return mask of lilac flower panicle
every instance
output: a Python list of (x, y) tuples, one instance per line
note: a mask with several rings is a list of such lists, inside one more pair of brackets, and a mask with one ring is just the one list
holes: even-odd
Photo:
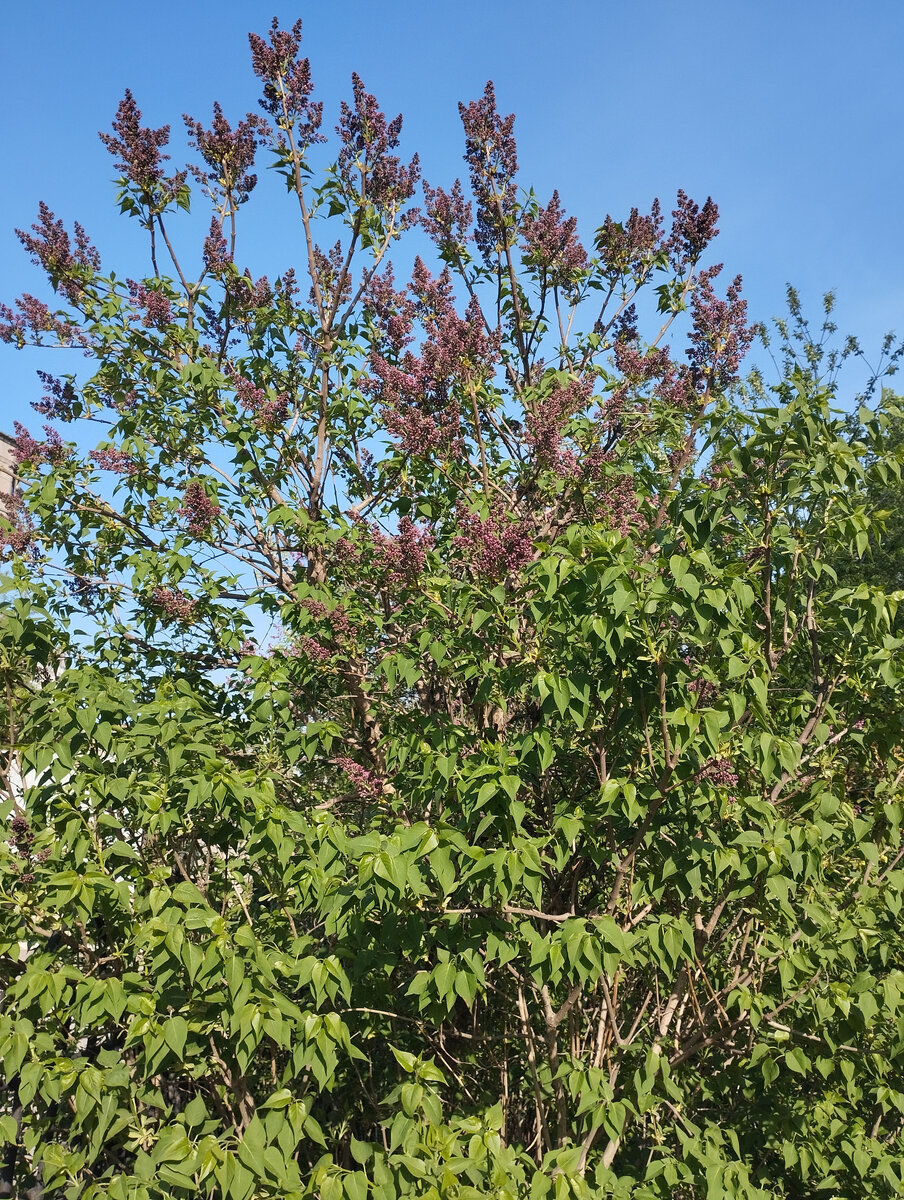
[(111, 447), (92, 450), (89, 456), (100, 469), (109, 471), (116, 474), (133, 475), (139, 470), (140, 464), (127, 453), (116, 448)]
[(141, 322), (144, 327), (164, 330), (172, 322), (172, 304), (168, 297), (158, 290), (132, 280), (127, 280), (131, 297), (136, 306), (144, 310)]
[(487, 333), (478, 300), (472, 296), (464, 318), (459, 317), (454, 305), (451, 278), (448, 268), (434, 278), (418, 256), (414, 265), (411, 290), (416, 299), (418, 314), (427, 333), (427, 340), (423, 348), (423, 361), (432, 380), (437, 383), (443, 383), (458, 376), (462, 370), (473, 376), (487, 376), (499, 358), (499, 338)]
[(13, 552), (22, 555), (28, 554), (34, 547), (35, 530), (29, 513), (20, 494), (17, 490), (17, 493), (0, 495), (0, 517), (3, 523), (0, 527), (0, 546), (8, 545)]
[(514, 113), (502, 118), (498, 113), (494, 85), (489, 81), (481, 98), (466, 105), (460, 102), (459, 110), (465, 134), (465, 160), (469, 168), (471, 184), (477, 205), (476, 243), (485, 260), (491, 264), (499, 247), (510, 245), (514, 239), (510, 227), (514, 225), (517, 209), (517, 199), (514, 179), (518, 168), (516, 143), (514, 137)]
[(209, 497), (201, 481), (190, 481), (186, 487), (178, 514), (186, 520), (187, 531), (194, 537), (204, 537), (209, 534), (221, 511), (220, 507)]
[(637, 323), (638, 318), (636, 305), (632, 303), (624, 308), (616, 318), (613, 328), (614, 343), (629, 344), (635, 344), (640, 341), (640, 336)]
[(258, 145), (263, 142), (268, 128), (266, 120), (251, 112), (232, 129), (222, 112), (221, 106), (216, 101), (213, 106), (213, 120), (209, 130), (205, 130), (201, 123), (187, 114), (182, 115), (192, 146), (198, 150), (207, 166), (207, 178), (211, 184), (221, 187), (236, 205), (244, 203), (257, 183), (257, 176), (251, 173)]
[(42, 200), (39, 205), (39, 217), (29, 232), (17, 229), (16, 234), (34, 264), (40, 266), (47, 274), (54, 286), (72, 302), (76, 302), (84, 286), (84, 282), (100, 268), (100, 256), (80, 224), (74, 223), (74, 244), (62, 223)]
[(472, 217), (472, 204), (464, 199), (460, 180), (456, 179), (448, 193), (438, 186), (435, 190), (424, 181), (425, 211), (421, 219), (422, 227), (438, 246), (442, 250), (460, 251), (470, 238), (470, 229)]
[(399, 519), (398, 532), (395, 536), (383, 534), (376, 525), (371, 528), (371, 538), (375, 563), (384, 576), (385, 583), (393, 586), (410, 585), (421, 575), (425, 567), (427, 554), (434, 545), (433, 534), (427, 529), (418, 527), (408, 516)]
[(291, 306), (295, 296), (299, 294), (300, 289), (297, 282), (296, 272), (294, 268), (289, 267), (278, 277), (274, 286), (274, 294), (281, 300)]
[(435, 278), (420, 259), (416, 258), (410, 290), (414, 300), (413, 311), (427, 333), (420, 358), (407, 351), (392, 362), (375, 350), (371, 354), (372, 377), (367, 386), (382, 404), (381, 414), (386, 427), (406, 453), (426, 457), (436, 453), (452, 457), (462, 451), (461, 411), (454, 387), (465, 377), (473, 381), (490, 376), (499, 356), (499, 338), (487, 333), (478, 302), (472, 299), (465, 317), (459, 317), (454, 306), (451, 279), (448, 268)]
[(330, 610), (324, 603), (310, 598), (305, 598), (300, 602), (302, 607), (313, 617), (324, 622), (332, 634), (342, 637), (349, 637), (353, 631), (353, 627), (347, 614), (340, 604)]
[(709, 760), (696, 775), (696, 780), (708, 782), (717, 787), (735, 787), (739, 781), (730, 759), (723, 757), (716, 757)]
[(197, 601), (192, 599), (177, 589), (158, 586), (151, 592), (151, 600), (154, 606), (160, 609), (165, 620), (187, 625), (192, 623), (197, 606)]
[(515, 572), (532, 559), (534, 554), (533, 542), (526, 522), (517, 517), (506, 514), (500, 505), (496, 505), (484, 519), (473, 512), (461, 512), (459, 524), (461, 531), (453, 539), (456, 546), (480, 574), (493, 579), (503, 578)]
[(232, 377), (233, 385), (237, 399), (241, 405), (252, 412), (256, 412), (266, 400), (267, 396), (265, 389), (256, 387), (252, 381), (236, 373)]
[(528, 264), (538, 267), (550, 286), (571, 290), (588, 265), (587, 254), (576, 235), (577, 221), (575, 217), (565, 218), (561, 208), (558, 191), (554, 191), (547, 207), (539, 209), (536, 215), (526, 215), (522, 223), (522, 234)]
[(641, 215), (636, 207), (632, 208), (628, 219), (622, 224), (607, 215), (595, 238), (595, 246), (600, 255), (603, 273), (610, 278), (617, 278), (623, 275), (637, 275), (648, 269), (654, 257), (662, 247), (663, 235), (662, 219), (660, 203), (655, 199), (649, 215)]
[(10, 820), (10, 834), (9, 843), (17, 854), (27, 858), (31, 856), (32, 848), (34, 841), (34, 835), (26, 818), (17, 814)]
[(747, 304), (741, 293), (742, 278), (738, 274), (729, 286), (724, 300), (717, 297), (711, 282), (722, 268), (715, 266), (701, 273), (691, 300), (692, 326), (687, 354), (697, 387), (702, 391), (724, 392), (737, 382), (739, 366), (756, 336), (756, 325), (747, 325)]
[[(337, 240), (329, 251), (325, 252), (318, 246), (314, 246), (314, 259), (321, 294), (328, 297), (328, 303), (338, 306), (349, 301), (352, 294), (352, 282), (350, 273), (346, 272), (343, 279), (344, 256), (341, 240)], [(314, 304), (317, 296), (313, 282), (309, 294), (309, 303)]]
[(256, 427), (266, 432), (271, 432), (282, 426), (287, 419), (291, 403), (291, 398), (288, 393), (269, 394), (264, 388), (257, 387), (252, 381), (234, 372), (232, 381), (237, 400), (245, 410), (251, 413)]
[(666, 407), (680, 410), (694, 408), (699, 402), (693, 372), (689, 367), (673, 362), (668, 346), (641, 348), (638, 341), (617, 339), (612, 347), (615, 364), (624, 377), (610, 397), (610, 413), (620, 417), (629, 398), (651, 383), (653, 392)]
[(362, 766), (349, 757), (341, 757), (335, 760), (336, 766), (345, 773), (355, 791), (362, 800), (374, 800), (381, 796), (385, 789), (383, 782), (376, 773)]
[(222, 225), (216, 216), (212, 216), (208, 234), (203, 244), (202, 252), (205, 269), (215, 277), (221, 276), (226, 270), (232, 260), (230, 256), (226, 239), (223, 235)]
[(533, 446), (536, 457), (541, 464), (554, 470), (557, 474), (564, 475), (572, 473), (576, 464), (574, 452), (562, 447), (565, 426), (570, 418), (587, 406), (595, 382), (592, 377), (584, 380), (572, 380), (563, 386), (556, 385), (550, 393), (537, 402), (525, 416), (526, 442)]
[(369, 281), (364, 297), (365, 312), (374, 322), (378, 329), (381, 341), (387, 354), (398, 356), (411, 341), (415, 310), (414, 304), (407, 294), (407, 289), (396, 291), (393, 267), (391, 263), (381, 272), (375, 273)]
[(588, 496), (589, 505), (595, 512), (598, 520), (603, 521), (623, 537), (629, 536), (643, 525), (637, 497), (631, 476), (624, 474), (611, 474), (613, 456), (597, 449), (581, 461), (581, 476), (588, 481), (594, 481), (601, 485), (593, 497)]
[(155, 129), (141, 126), (141, 113), (130, 90), (126, 89), (123, 100), (119, 104), (113, 124), (113, 134), (99, 133), (100, 138), (111, 154), (117, 157), (116, 166), (130, 183), (138, 189), (146, 203), (150, 203), (156, 208), (172, 199), (184, 185), (186, 172), (178, 172), (169, 178), (165, 178), (163, 164), (170, 157), (162, 152), (162, 148), (168, 144), (170, 129), (168, 125)]
[(716, 697), (719, 691), (718, 685), (714, 682), (705, 680), (701, 678), (694, 678), (689, 681), (687, 685), (687, 691), (697, 696), (698, 707), (708, 707)]
[(332, 656), (332, 651), (315, 638), (308, 636), (304, 636), (297, 642), (296, 652), (314, 662), (320, 663), (328, 661)]
[(299, 57), (303, 23), (298, 19), (290, 31), (280, 29), (278, 20), (274, 16), (269, 33), (269, 43), (255, 33), (248, 33), (253, 71), (264, 82), (264, 94), (259, 103), (282, 131), (287, 132), (294, 127), (301, 142), (302, 148), (326, 140), (318, 131), (322, 122), (322, 104), (310, 99), (313, 88), (309, 59)]
[(59, 434), (52, 426), (44, 425), (43, 429), (47, 436), (45, 441), (41, 442), (34, 438), (20, 422), (14, 420), (15, 442), (13, 453), (13, 460), (18, 466), (28, 462), (33, 468), (44, 464), (58, 465), (64, 461), (68, 455), (68, 451)]
[(73, 403), (78, 399), (78, 395), (71, 381), (61, 381), (43, 370), (38, 370), (37, 374), (41, 381), (44, 389), (44, 395), (41, 401), (32, 402), (32, 409), (41, 414), (56, 419), (68, 422), (74, 419), (73, 408)]
[(15, 303), (17, 312), (0, 302), (0, 341), (24, 346), (30, 336), (38, 339), (36, 344), (41, 344), (41, 336), (45, 333), (53, 334), (59, 345), (73, 345), (90, 346), (90, 338), (71, 322), (61, 319), (51, 312), (47, 304), (28, 293), (24, 293)]
[(346, 194), (368, 200), (380, 209), (399, 209), (414, 193), (419, 176), (419, 160), (416, 154), (407, 166), (403, 166), (399, 157), (390, 152), (398, 147), (402, 123), (401, 115), (388, 122), (373, 95), (367, 92), (360, 77), (353, 72), (353, 104), (342, 102), (337, 130), (341, 143), (338, 161), (339, 173), (345, 185)]
[(672, 214), (673, 220), (672, 228), (667, 247), (674, 270), (681, 272), (689, 265), (697, 262), (709, 244), (719, 233), (716, 223), (719, 218), (718, 206), (709, 196), (701, 208), (683, 190), (679, 189), (677, 196), (677, 205)]

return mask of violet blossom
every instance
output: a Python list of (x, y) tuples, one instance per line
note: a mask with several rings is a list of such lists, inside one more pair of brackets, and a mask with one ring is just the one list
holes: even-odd
[(185, 182), (187, 172), (181, 171), (168, 178), (164, 174), (163, 164), (169, 158), (161, 149), (169, 143), (170, 125), (154, 129), (140, 125), (142, 115), (130, 90), (126, 89), (124, 97), (118, 107), (113, 123), (113, 134), (99, 133), (101, 140), (112, 155), (117, 158), (116, 167), (123, 172), (126, 179), (138, 189), (145, 203), (158, 210), (172, 199), (181, 189)]
[(186, 487), (178, 514), (186, 520), (188, 533), (197, 538), (207, 536), (221, 512), (220, 508), (208, 495), (201, 481), (190, 481)]
[(460, 531), (453, 539), (455, 545), (469, 560), (471, 565), (481, 574), (493, 579), (504, 578), (517, 570), (532, 559), (534, 554), (533, 542), (526, 523), (514, 514), (505, 513), (501, 506), (497, 503), (485, 518), (471, 512), (461, 512), (459, 520)]
[[(256, 185), (258, 177), (251, 173), (258, 145), (263, 142), (268, 125), (260, 116), (250, 113), (232, 129), (218, 102), (213, 104), (213, 118), (210, 130), (205, 130), (201, 123), (187, 114), (182, 115), (190, 138), (190, 144), (199, 151), (208, 169), (207, 178), (212, 185), (222, 187), (234, 205), (239, 205), (245, 202)], [(205, 175), (196, 170), (195, 175), (203, 180)]]
[(419, 160), (416, 154), (407, 166), (403, 166), (399, 157), (390, 152), (398, 147), (402, 123), (401, 114), (388, 122), (373, 95), (367, 92), (360, 77), (352, 73), (353, 101), (351, 106), (343, 101), (340, 110), (340, 121), (336, 128), (342, 145), (338, 156), (338, 168), (348, 196), (358, 198), (359, 202), (369, 201), (378, 209), (397, 209), (413, 195), (419, 175)]
[(716, 223), (719, 217), (718, 205), (709, 196), (701, 208), (680, 188), (677, 195), (677, 205), (672, 214), (673, 220), (672, 230), (666, 245), (673, 267), (678, 272), (683, 272), (687, 265), (696, 263), (708, 245), (719, 233)]
[(747, 325), (747, 304), (741, 295), (742, 278), (739, 274), (729, 286), (724, 301), (716, 296), (712, 283), (721, 267), (714, 267), (702, 273), (691, 300), (693, 324), (687, 354), (698, 387), (706, 391), (723, 392), (737, 382), (739, 366), (754, 340), (757, 327)]
[(100, 267), (99, 253), (89, 240), (85, 231), (77, 221), (74, 225), (74, 246), (62, 223), (42, 200), (39, 205), (39, 217), (29, 232), (17, 229), (16, 234), (20, 242), (29, 254), (32, 262), (45, 270), (54, 286), (72, 302), (76, 301), (84, 285), (84, 279), (94, 274)]
[(36, 412), (49, 417), (67, 422), (74, 419), (73, 406), (78, 397), (76, 390), (71, 381), (58, 379), (44, 371), (38, 369), (37, 374), (43, 385), (44, 395), (42, 400), (33, 402), (31, 406)]
[(44, 464), (58, 465), (68, 456), (68, 450), (57, 431), (51, 425), (44, 425), (43, 430), (47, 436), (45, 441), (37, 441), (20, 422), (14, 421), (14, 430), (16, 435), (13, 456), (14, 461), (17, 465), (28, 464), (34, 468)]
[(151, 591), (151, 600), (154, 606), (160, 609), (165, 621), (170, 621), (185, 625), (192, 624), (198, 602), (177, 589), (158, 586)]
[(612, 280), (627, 275), (638, 275), (649, 267), (654, 257), (661, 249), (663, 234), (661, 208), (657, 198), (653, 203), (649, 215), (641, 215), (636, 207), (632, 208), (628, 219), (623, 223), (616, 222), (611, 216), (607, 215), (595, 238), (595, 246), (600, 255), (603, 273)]
[(572, 291), (587, 266), (587, 254), (576, 235), (577, 221), (575, 217), (565, 218), (561, 208), (558, 191), (554, 191), (547, 208), (539, 208), (535, 216), (525, 215), (522, 225), (522, 234), (526, 250), (525, 261), (540, 270), (542, 279), (550, 286)]
[(410, 584), (420, 576), (426, 563), (426, 556), (434, 544), (433, 534), (427, 529), (418, 527), (407, 515), (399, 519), (398, 534), (394, 536), (383, 534), (376, 525), (370, 530), (375, 563), (384, 576), (385, 583), (392, 586)]
[(512, 236), (508, 228), (514, 224), (517, 211), (517, 200), (514, 179), (518, 166), (516, 145), (513, 133), (514, 113), (502, 118), (498, 113), (494, 86), (491, 81), (486, 84), (483, 96), (467, 105), (459, 103), (459, 111), (465, 133), (465, 160), (469, 167), (471, 184), (477, 207), (475, 241), (486, 262), (490, 265), (499, 248), (511, 244)]
[(313, 88), (309, 59), (299, 58), (302, 30), (302, 22), (297, 20), (290, 31), (280, 29), (278, 19), (273, 17), (269, 33), (269, 44), (255, 32), (248, 35), (254, 73), (264, 82), (264, 96), (258, 103), (270, 115), (281, 130), (288, 132), (294, 128), (303, 148), (326, 140), (318, 131), (322, 121), (322, 104), (310, 100)]
[(362, 766), (349, 757), (343, 756), (334, 760), (337, 767), (345, 773), (355, 791), (362, 800), (375, 800), (384, 793), (385, 786), (379, 776), (374, 772)]

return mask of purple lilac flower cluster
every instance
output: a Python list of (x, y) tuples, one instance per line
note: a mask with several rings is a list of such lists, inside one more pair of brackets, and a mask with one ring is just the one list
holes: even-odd
[(724, 486), (731, 477), (731, 467), (727, 462), (711, 459), (701, 476), (701, 482), (707, 487), (714, 490)]
[(17, 492), (11, 495), (0, 495), (0, 516), (3, 520), (4, 527), (0, 528), (0, 545), (8, 545), (13, 552), (22, 555), (27, 554), (34, 544), (34, 529), (31, 519), (20, 494)]
[(412, 330), (415, 317), (415, 305), (405, 289), (401, 291), (396, 290), (393, 266), (390, 262), (383, 272), (375, 273), (369, 282), (364, 298), (365, 310), (374, 323), (381, 339), (385, 355), (389, 357), (397, 357), (413, 339)]
[(373, 95), (367, 92), (360, 77), (352, 73), (353, 105), (342, 102), (337, 130), (342, 144), (338, 160), (339, 173), (347, 194), (370, 202), (378, 209), (397, 210), (413, 195), (419, 176), (419, 160), (416, 154), (407, 166), (403, 166), (399, 157), (391, 153), (398, 145), (403, 122), (401, 115), (388, 122)]
[(628, 275), (638, 275), (649, 267), (653, 258), (663, 246), (663, 230), (661, 209), (658, 199), (653, 202), (649, 215), (641, 215), (636, 207), (632, 208), (627, 220), (620, 224), (608, 214), (595, 237), (595, 246), (600, 256), (603, 273), (612, 280)]
[(299, 58), (302, 30), (302, 22), (297, 20), (290, 31), (280, 29), (278, 20), (274, 16), (269, 33), (269, 44), (255, 32), (249, 34), (253, 71), (264, 83), (264, 96), (258, 103), (272, 118), (280, 129), (287, 133), (294, 128), (303, 147), (326, 140), (318, 131), (322, 122), (322, 104), (310, 100), (313, 87), (309, 60)]
[(35, 877), (33, 872), (29, 869), (33, 863), (43, 863), (50, 857), (50, 848), (45, 848), (38, 852), (34, 852), (34, 835), (27, 819), (19, 813), (11, 818), (9, 843), (14, 853), (23, 861), (23, 865), (27, 868), (19, 877), (19, 883), (28, 884), (33, 882)]
[(223, 234), (222, 224), (217, 217), (212, 216), (208, 234), (203, 243), (202, 254), (205, 270), (217, 278), (223, 276), (232, 261), (226, 239)]
[(172, 621), (185, 625), (192, 624), (197, 606), (197, 601), (192, 599), (177, 589), (159, 586), (153, 589), (151, 596), (152, 603), (160, 610), (165, 620)]
[(705, 707), (709, 706), (718, 694), (719, 690), (718, 684), (714, 682), (705, 680), (701, 678), (694, 678), (689, 681), (687, 685), (687, 691), (696, 696), (698, 707)]
[(418, 527), (408, 516), (399, 519), (398, 532), (395, 536), (385, 535), (375, 525), (371, 530), (371, 535), (375, 564), (382, 573), (386, 584), (392, 586), (409, 584), (420, 576), (425, 566), (427, 554), (434, 546), (434, 538), (429, 530)]
[(597, 499), (597, 506), (608, 521), (610, 528), (615, 529), (623, 536), (627, 536), (642, 526), (643, 522), (632, 480), (630, 476), (623, 474), (609, 477), (605, 487)]
[(251, 173), (258, 145), (264, 141), (269, 128), (267, 121), (251, 112), (232, 129), (222, 112), (221, 106), (215, 102), (213, 106), (213, 118), (210, 130), (205, 130), (201, 122), (186, 114), (183, 117), (192, 146), (198, 150), (208, 168), (206, 176), (195, 168), (194, 174), (201, 180), (207, 179), (212, 186), (221, 186), (234, 205), (245, 203), (257, 182), (256, 174)]
[(460, 102), (459, 111), (464, 129), (466, 146), (464, 158), (469, 167), (471, 184), (477, 207), (475, 241), (486, 262), (491, 265), (500, 247), (511, 245), (513, 238), (511, 230), (517, 215), (517, 199), (514, 178), (518, 168), (516, 143), (513, 135), (514, 113), (502, 118), (498, 113), (494, 85), (488, 82), (481, 98), (466, 105)]
[[(347, 303), (352, 294), (352, 282), (350, 273), (344, 269), (344, 256), (341, 240), (337, 240), (331, 249), (325, 253), (320, 246), (314, 246), (314, 257), (317, 280), (321, 295), (325, 297), (327, 304), (337, 308), (343, 303)], [(315, 287), (312, 281), (309, 297), (309, 303), (313, 304), (317, 301)]]
[(14, 429), (16, 436), (13, 457), (15, 463), (19, 465), (27, 463), (33, 467), (47, 463), (58, 466), (68, 455), (68, 451), (58, 432), (49, 425), (44, 425), (43, 429), (47, 436), (45, 441), (36, 440), (20, 422), (14, 421)]
[(168, 144), (170, 129), (168, 125), (155, 129), (141, 126), (142, 115), (130, 90), (126, 89), (125, 95), (118, 107), (113, 123), (113, 134), (99, 133), (100, 138), (111, 154), (117, 156), (116, 167), (140, 193), (144, 202), (159, 212), (183, 187), (187, 174), (184, 170), (169, 177), (165, 177), (163, 164), (170, 157), (162, 153), (162, 148)]
[(717, 204), (709, 196), (701, 208), (683, 190), (679, 189), (677, 195), (677, 205), (672, 213), (673, 221), (672, 230), (666, 246), (674, 269), (679, 272), (683, 271), (689, 263), (696, 263), (712, 240), (717, 236), (719, 231), (715, 223), (720, 219)]
[(188, 533), (195, 537), (204, 537), (209, 534), (212, 526), (219, 516), (222, 509), (210, 498), (201, 481), (190, 481), (186, 487), (178, 514), (186, 520)]
[(300, 602), (302, 607), (313, 617), (317, 620), (322, 621), (328, 626), (330, 633), (341, 638), (346, 638), (352, 635), (353, 627), (348, 615), (340, 604), (330, 610), (324, 603), (311, 598), (305, 598)]
[(737, 275), (729, 287), (724, 300), (717, 297), (711, 283), (722, 267), (715, 266), (702, 272), (691, 301), (693, 325), (687, 354), (698, 390), (723, 392), (737, 382), (740, 363), (751, 346), (756, 333), (756, 325), (747, 326), (747, 304), (741, 295), (742, 276)]
[(30, 256), (33, 263), (44, 269), (54, 286), (64, 294), (69, 301), (75, 302), (82, 290), (85, 277), (89, 277), (100, 268), (100, 257), (83, 228), (77, 221), (74, 225), (74, 245), (62, 222), (42, 200), (39, 205), (38, 221), (31, 227), (31, 232), (16, 229), (17, 237)]
[(302, 656), (314, 662), (322, 663), (328, 661), (332, 656), (332, 651), (318, 640), (310, 636), (303, 636), (293, 645), (291, 653)]
[(668, 346), (641, 350), (638, 342), (631, 339), (617, 339), (613, 347), (615, 363), (622, 375), (622, 380), (610, 397), (608, 412), (610, 419), (619, 419), (631, 394), (647, 384), (652, 384), (655, 395), (669, 407), (677, 409), (693, 408), (698, 402), (698, 394), (694, 385), (694, 373), (689, 367), (673, 362)]
[(565, 218), (561, 208), (558, 191), (554, 191), (547, 207), (539, 209), (535, 216), (526, 215), (522, 225), (522, 234), (526, 253), (524, 261), (540, 270), (542, 278), (549, 286), (562, 289), (568, 292), (573, 290), (588, 265), (587, 253), (576, 236), (577, 222), (575, 217)]
[(233, 379), (237, 399), (244, 408), (251, 413), (256, 427), (264, 431), (273, 431), (282, 425), (286, 420), (289, 412), (290, 400), (288, 393), (279, 393), (274, 396), (269, 396), (265, 389), (255, 387), (252, 382), (236, 374)]
[(525, 440), (533, 447), (538, 461), (561, 476), (572, 475), (577, 465), (577, 460), (574, 451), (563, 447), (563, 432), (568, 419), (584, 409), (593, 390), (594, 382), (592, 378), (570, 380), (564, 387), (558, 385), (526, 414), (525, 421), (527, 431)]
[(730, 759), (723, 757), (714, 757), (707, 762), (695, 777), (696, 781), (710, 783), (716, 787), (735, 787), (739, 781)]
[[(453, 386), (463, 378), (473, 382), (489, 375), (499, 355), (498, 339), (487, 333), (477, 299), (473, 297), (463, 318), (459, 316), (454, 306), (451, 279), (447, 268), (436, 278), (417, 257), (410, 287), (414, 300), (413, 310), (427, 334), (419, 358), (407, 350), (394, 363), (375, 351), (370, 359), (374, 377), (370, 386), (383, 404), (382, 415), (387, 428), (406, 453), (424, 456), (440, 451), (452, 456), (462, 451), (461, 409)], [(400, 319), (398, 332), (406, 336), (404, 324), (412, 310), (397, 313)]]
[(116, 474), (132, 476), (139, 470), (140, 464), (127, 453), (114, 447), (97, 448), (89, 453), (89, 457), (100, 469), (109, 471)]
[(72, 382), (60, 380), (44, 371), (38, 369), (37, 374), (41, 381), (44, 389), (44, 396), (42, 400), (33, 402), (31, 406), (36, 412), (49, 417), (67, 422), (73, 420), (73, 404), (77, 399), (77, 393)]
[(457, 178), (448, 194), (440, 187), (433, 189), (425, 181), (423, 188), (425, 199), (425, 212), (421, 219), (422, 227), (442, 251), (460, 255), (469, 239), (472, 216), (472, 204), (464, 199), (461, 182)]
[(6, 304), (0, 303), (0, 341), (15, 344), (21, 348), (31, 336), (37, 339), (37, 344), (41, 344), (41, 334), (52, 333), (58, 344), (88, 346), (91, 340), (74, 324), (55, 315), (44, 302), (26, 292), (16, 302), (16, 312)]
[(142, 325), (147, 328), (165, 329), (170, 323), (172, 319), (172, 306), (170, 300), (160, 291), (130, 279), (127, 281), (132, 299), (137, 307), (144, 310), (141, 320)]
[(355, 791), (362, 800), (374, 800), (380, 797), (385, 790), (383, 782), (376, 773), (362, 766), (349, 757), (343, 756), (335, 760), (336, 766), (345, 773)]
[(503, 578), (517, 570), (532, 559), (534, 552), (533, 542), (525, 522), (504, 512), (501, 505), (496, 505), (484, 519), (472, 512), (460, 513), (459, 524), (462, 531), (455, 536), (454, 543), (477, 571), (484, 576), (495, 579)]

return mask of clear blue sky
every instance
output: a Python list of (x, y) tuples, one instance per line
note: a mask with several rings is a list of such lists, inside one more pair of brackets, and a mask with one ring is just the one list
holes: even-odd
[[(232, 119), (256, 107), (257, 83), (250, 69), (247, 30), (265, 31), (275, 10), (284, 26), (301, 15), (316, 85), (330, 128), (356, 69), (390, 115), (405, 114), (404, 148), (419, 151), (427, 180), (446, 184), (463, 171), (457, 101), (476, 98), (488, 78), (495, 80), (501, 110), (516, 112), (522, 184), (534, 186), (544, 201), (555, 186), (588, 238), (608, 211), (620, 218), (635, 204), (643, 208), (658, 194), (668, 209), (679, 186), (701, 201), (712, 193), (722, 213), (714, 255), (743, 276), (752, 316), (762, 320), (782, 311), (785, 281), (795, 282), (814, 317), (824, 289), (837, 289), (840, 332), (854, 332), (871, 348), (890, 327), (904, 334), (904, 3), (900, 0), (608, 0), (457, 0), (277, 4), (272, 0), (158, 0), (152, 6), (93, 0), (45, 0), (39, 7), (8, 3), (0, 20), (0, 77), (4, 91), (0, 199), (0, 290), (7, 301), (23, 290), (42, 291), (11, 230), (30, 224), (41, 199), (68, 222), (80, 219), (119, 275), (144, 273), (143, 258), (132, 257), (136, 230), (114, 212), (112, 162), (96, 135), (108, 126), (125, 87), (131, 87), (148, 123), (180, 125), (184, 110), (207, 123), (214, 98)], [(36, 397), (38, 356), (0, 346), (0, 429), (16, 418), (39, 423), (27, 404)], [(278, 270), (264, 245), (249, 237), (244, 246), (253, 270)], [(245, 223), (253, 225), (253, 199)]]

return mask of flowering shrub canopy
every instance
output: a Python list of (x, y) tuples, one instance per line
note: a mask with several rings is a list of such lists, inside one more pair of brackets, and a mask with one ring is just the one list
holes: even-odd
[[(739, 285), (703, 263), (718, 222), (713, 200), (610, 217), (584, 242), (556, 192), (545, 206), (519, 184), (513, 117), (501, 115), (492, 86), (462, 110), (468, 185), (419, 186), (419, 161), (400, 156), (402, 118), (388, 119), (356, 75), (329, 151), (300, 35), (274, 27), (250, 42), (265, 115), (185, 121), (200, 162), (167, 175), (168, 127), (149, 129), (128, 92), (104, 141), (117, 161), (120, 207), (148, 232), (149, 275), (107, 274), (81, 227), (71, 235), (46, 205), (21, 243), (48, 277), (58, 308), (28, 296), (0, 310), (0, 337), (14, 345), (68, 345), (77, 356), (71, 374), (42, 376), (45, 437), (18, 430), (22, 496), (4, 516), (12, 582), (0, 640), (8, 840), (3, 849), (0, 1194), (126, 1200), (293, 1198), (664, 1197), (894, 1196), (902, 1193), (902, 655), (893, 620), (899, 595), (867, 584), (839, 586), (832, 563), (880, 531), (869, 497), (898, 470), (880, 417), (865, 411), (852, 442), (813, 371), (790, 372), (766, 405), (744, 409), (732, 393), (752, 335)], [(253, 204), (260, 145), (268, 146), (299, 222), (301, 253), (271, 282), (238, 265), (236, 231)], [(202, 195), (210, 205), (194, 261), (177, 257), (171, 228)], [(391, 259), (400, 238), (418, 253), (409, 283), (398, 283)]]

